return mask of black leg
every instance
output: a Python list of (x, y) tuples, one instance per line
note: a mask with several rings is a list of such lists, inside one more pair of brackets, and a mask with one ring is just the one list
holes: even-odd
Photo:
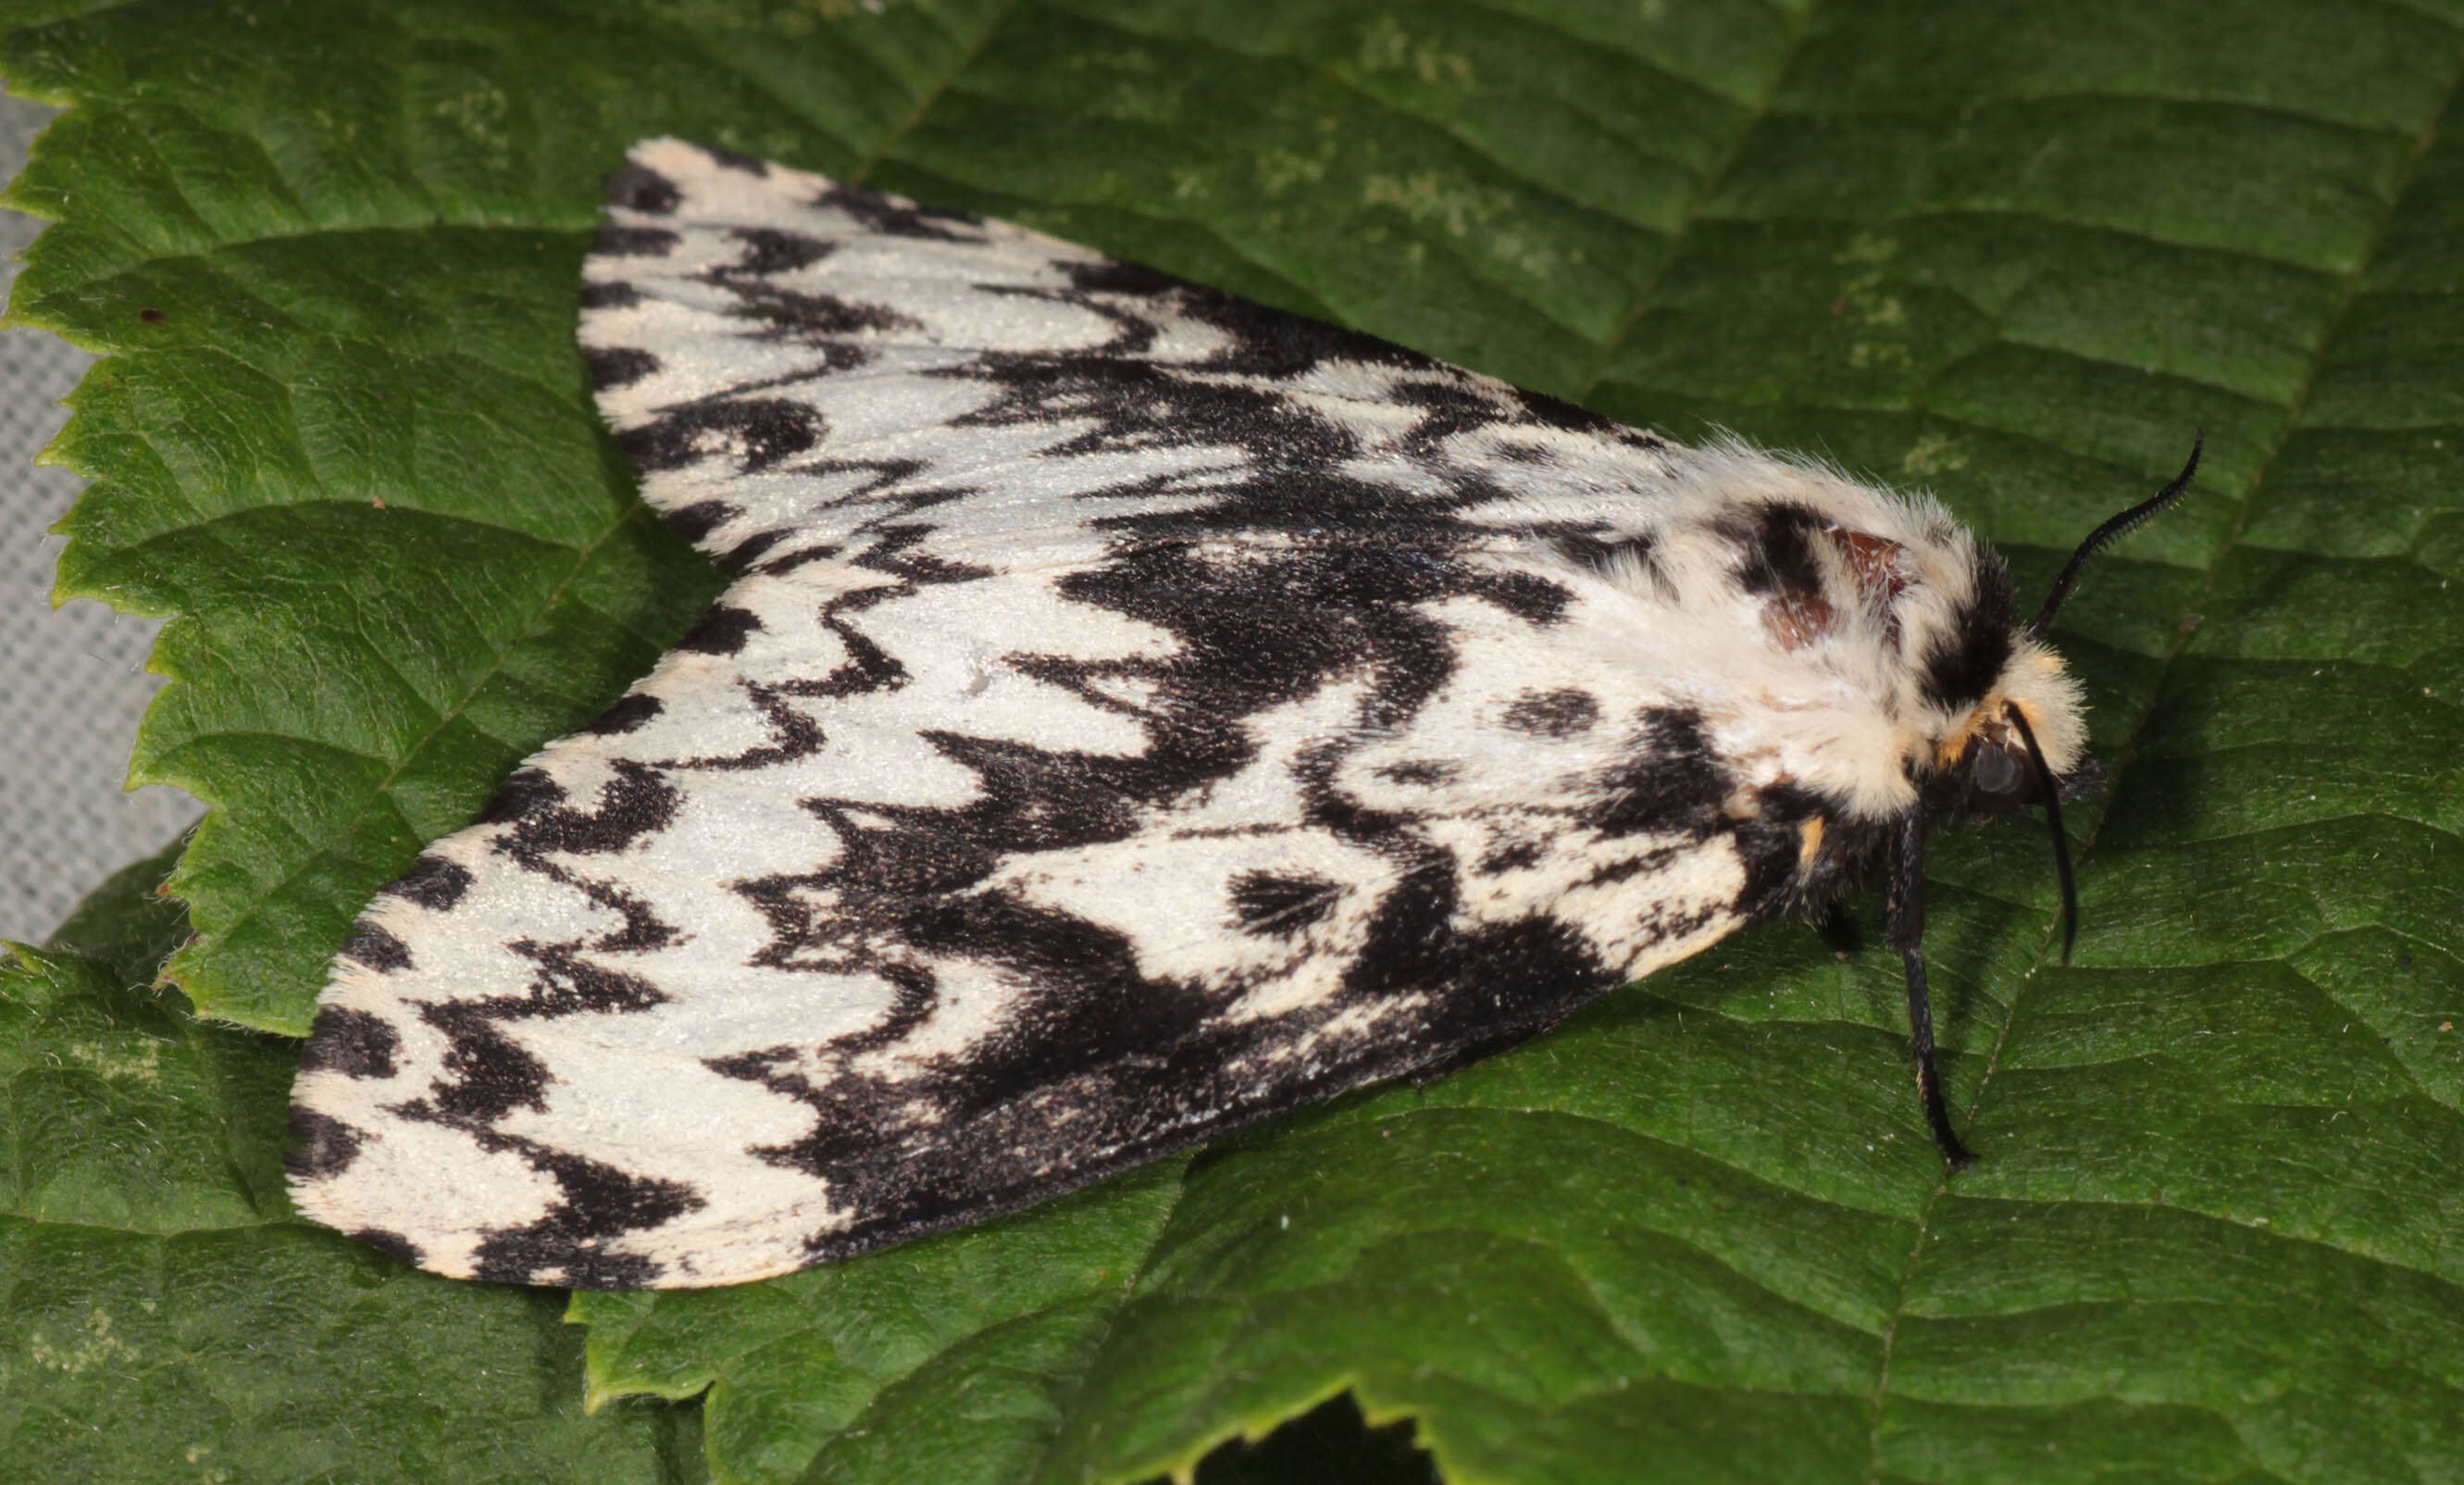
[(1911, 1029), (1912, 1048), (1917, 1065), (1920, 1097), (1941, 1152), (1953, 1169), (1967, 1166), (1974, 1159), (1953, 1129), (1943, 1097), (1936, 1066), (1930, 1006), (1923, 946), (1924, 914), (1922, 880), (1926, 830), (1923, 805), (1913, 807), (1903, 822), (1888, 897), (1888, 940), (1903, 960)]

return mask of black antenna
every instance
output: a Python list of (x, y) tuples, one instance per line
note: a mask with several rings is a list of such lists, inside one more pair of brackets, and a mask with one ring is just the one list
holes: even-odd
[(2018, 731), (2044, 793), (2044, 803), (2051, 831), (2062, 903), (2062, 964), (2069, 964), (2076, 937), (2078, 916), (2076, 890), (2058, 802), (2058, 785), (2021, 709), (2014, 703), (2006, 702), (2006, 716)]
[(1888, 941), (1903, 956), (1910, 1018), (1912, 1051), (1917, 1063), (1920, 1098), (1940, 1151), (1953, 1169), (1969, 1165), (1974, 1158), (1958, 1137), (1947, 1113), (1936, 1067), (1929, 996), (1922, 941), (1924, 928), (1923, 870), (1926, 832), (1924, 804), (1920, 800), (1903, 818), (1888, 896)]
[(2041, 641), (2047, 636), (2055, 615), (2074, 588), (2086, 563), (2103, 547), (2137, 528), (2176, 502), (2189, 487), (2199, 463), (2205, 436), (2202, 430), (2194, 437), (2194, 448), (2180, 474), (2154, 497), (2107, 520), (2091, 533), (2073, 553), (2028, 631), (2031, 638)]

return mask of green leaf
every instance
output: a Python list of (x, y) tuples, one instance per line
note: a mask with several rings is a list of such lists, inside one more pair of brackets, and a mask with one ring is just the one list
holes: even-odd
[[(2076, 964), (2058, 964), (2045, 844), (2027, 827), (1944, 832), (1929, 862), (1929, 945), (1950, 1091), (1982, 1161), (1946, 1180), (1908, 1094), (1900, 981), (1862, 904), (1863, 943), (1775, 923), (1612, 997), (1543, 1042), (1429, 1089), (1373, 1092), (999, 1224), (737, 1292), (582, 1297), (592, 1396), (707, 1394), (709, 1457), (725, 1480), (1134, 1481), (1286, 1422), (1401, 1426), (1453, 1480), (2447, 1480), (2464, 1452), (2464, 322), (2453, 302), (2464, 261), (2464, 9), (2241, 0), (2015, 7), (1953, 4), (1173, 3), (411, 5), (131, 5), (11, 31), (0, 56), (16, 87), (72, 102), (11, 199), (60, 219), (33, 254), (11, 312), (106, 352), (55, 454), (97, 481), (68, 524), (62, 587), (174, 619), (138, 767), (217, 804), (171, 881), (200, 931), (167, 972), (215, 1016), (296, 1031), (352, 912), (427, 839), (467, 820), (515, 757), (603, 706), (715, 589), (707, 572), (641, 517), (583, 396), (570, 306), (598, 179), (632, 137), (671, 131), (1011, 217), (1693, 436), (1717, 424), (1939, 493), (2039, 588), (2081, 533), (2169, 475), (2203, 427), (2211, 454), (2191, 500), (2097, 567), (2057, 636), (2089, 689), (2114, 788), (2070, 813), (2084, 917)], [(1274, 1478), (1291, 1436), (1211, 1457), (1199, 1477)], [(462, 1295), (366, 1266), (444, 1316)], [(1417, 1469), (1386, 1433), (1358, 1474)], [(25, 1169), (108, 1141), (61, 1138)]]
[(550, 1294), (431, 1279), (291, 1215), (282, 1193), (281, 1139), (295, 1047), (281, 1038), (209, 1026), (142, 982), (163, 948), (163, 909), (147, 900), (163, 863), (136, 867), (96, 896), (67, 930), (84, 950), (0, 948), (0, 1430), (12, 1478), (33, 1481), (552, 1481), (665, 1485), (702, 1479), (698, 1420), (690, 1409), (630, 1402), (587, 1418), (573, 1382), (583, 1346)]

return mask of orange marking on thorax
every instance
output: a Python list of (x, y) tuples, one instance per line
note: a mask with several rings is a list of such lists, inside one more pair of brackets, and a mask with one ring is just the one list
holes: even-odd
[(1963, 719), (1959, 726), (1944, 739), (1936, 751), (1935, 767), (1944, 771), (1956, 765), (1980, 736), (1994, 746), (2014, 746), (2014, 734), (2005, 718), (2005, 707), (2017, 704), (2032, 727), (2042, 731), (2047, 725), (2039, 710), (2025, 703), (2013, 701), (1996, 690)]

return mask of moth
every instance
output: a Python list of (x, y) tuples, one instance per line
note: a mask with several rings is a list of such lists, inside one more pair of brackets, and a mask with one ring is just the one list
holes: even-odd
[(293, 1194), (304, 1213), (442, 1274), (581, 1287), (699, 1286), (752, 1280), (988, 1218), (1344, 1089), (1455, 1066), (1534, 1036), (1590, 1000), (1764, 919), (1830, 902), (1887, 860), (1890, 942), (1904, 959), (1921, 1106), (1947, 1159), (1967, 1161), (1935, 1075), (1919, 894), (1927, 830), (1941, 817), (2044, 806), (2062, 882), (2066, 953), (2075, 911), (2058, 809), (2101, 777), (2049, 623), (2093, 553), (2181, 497), (2197, 466), (2090, 535), (2025, 626), (2004, 564), (1937, 505), (1727, 440), (1691, 448), (1411, 352), (1032, 233), (665, 139), (632, 151), (586, 264), (580, 335), (601, 409), (654, 507), (735, 581), (671, 654), (590, 725), (532, 756), (475, 824), (436, 843), (364, 910), (321, 996), (294, 1097)]

